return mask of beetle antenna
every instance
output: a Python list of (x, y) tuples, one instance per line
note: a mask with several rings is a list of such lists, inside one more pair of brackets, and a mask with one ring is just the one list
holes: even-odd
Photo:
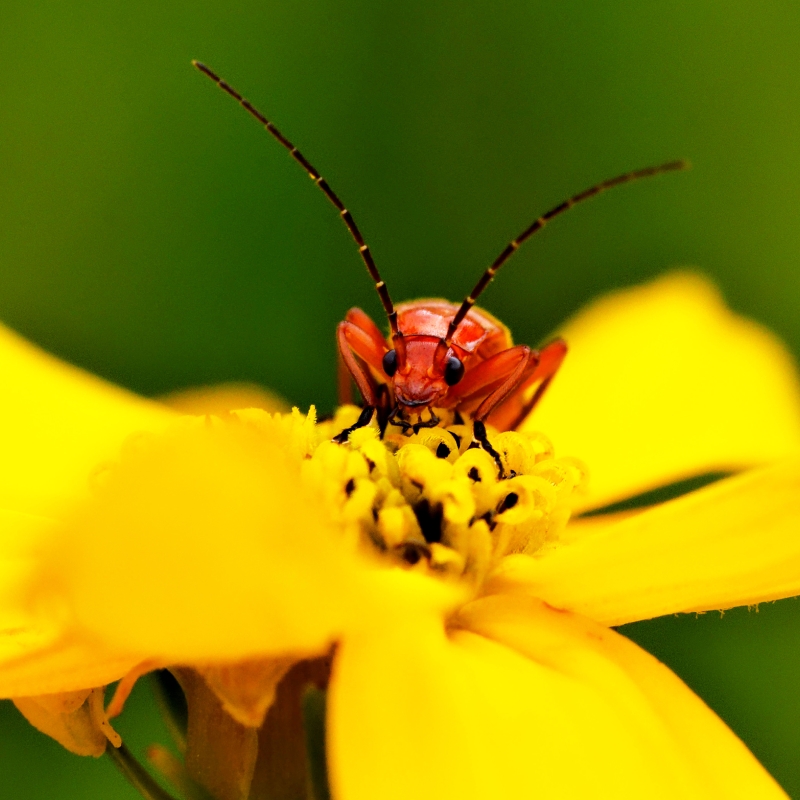
[(388, 318), (393, 336), (398, 336), (397, 315), (385, 284), (375, 264), (368, 246), (364, 241), (363, 237), (350, 212), (316, 169), (286, 137), (262, 114), (246, 99), (208, 67), (196, 59), (191, 63), (214, 82), (225, 92), (232, 97), (252, 116), (287, 150), (291, 156), (308, 174), (338, 211), (355, 243), (372, 279)]
[(672, 171), (689, 169), (690, 164), (684, 160), (676, 160), (657, 166), (649, 167), (626, 173), (604, 181), (568, 199), (538, 218), (516, 238), (511, 241), (484, 273), (469, 295), (465, 299), (450, 324), (444, 341), (449, 346), (453, 336), (466, 315), (506, 261), (516, 252), (520, 245), (540, 230), (552, 219), (578, 204), (612, 188), (634, 181)]

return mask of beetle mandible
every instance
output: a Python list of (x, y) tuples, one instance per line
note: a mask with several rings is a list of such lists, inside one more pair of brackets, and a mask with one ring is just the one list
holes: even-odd
[(501, 430), (514, 430), (536, 406), (557, 372), (568, 350), (565, 341), (556, 338), (538, 351), (524, 344), (514, 345), (509, 329), (488, 312), (475, 307), (475, 302), (505, 262), (531, 237), (554, 217), (608, 189), (642, 178), (687, 168), (687, 162), (680, 160), (629, 172), (600, 183), (569, 198), (535, 220), (501, 252), (460, 305), (440, 299), (424, 299), (395, 306), (353, 216), (315, 168), (283, 134), (247, 100), (203, 63), (194, 60), (192, 64), (243, 106), (285, 148), (335, 206), (355, 242), (378, 293), (388, 319), (390, 331), (387, 339), (372, 319), (360, 309), (352, 308), (337, 328), (340, 402), (352, 401), (351, 378), (363, 398), (364, 409), (356, 424), (344, 430), (334, 439), (342, 444), (355, 429), (368, 424), (377, 410), (382, 432), (390, 422), (408, 432), (440, 424), (434, 409), (451, 410), (473, 421), (475, 442), (497, 457), (488, 441), (485, 426), (487, 422)]

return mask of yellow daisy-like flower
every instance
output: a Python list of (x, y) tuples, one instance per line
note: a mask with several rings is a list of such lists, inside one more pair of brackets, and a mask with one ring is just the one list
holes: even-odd
[[(457, 426), (422, 432), (409, 442), (361, 429), (342, 447), (328, 441), (337, 421), (316, 425), (312, 415), (271, 415), (254, 409), (196, 419), (133, 396), (46, 356), (8, 331), (0, 332), (5, 467), (0, 488), (0, 688), (35, 725), (77, 752), (97, 754), (119, 742), (104, 713), (100, 686), (157, 667), (173, 667), (189, 701), (187, 773), (221, 800), (282, 796), (264, 786), (264, 765), (293, 732), (270, 739), (283, 691), (320, 671), (328, 684), (327, 747), (331, 790), (336, 800), (546, 797), (784, 797), (781, 790), (733, 733), (669, 669), (609, 627), (664, 614), (727, 608), (800, 594), (800, 390), (791, 360), (769, 332), (730, 313), (702, 279), (681, 273), (598, 301), (564, 328), (571, 354), (541, 406), (519, 433), (492, 435), (504, 463), (503, 481), (489, 454), (468, 447)], [(715, 471), (739, 473), (676, 500), (635, 512), (575, 518), (577, 512), (597, 508), (679, 479)], [(215, 772), (208, 730), (212, 720), (225, 731), (214, 741), (240, 759), (227, 775)]]

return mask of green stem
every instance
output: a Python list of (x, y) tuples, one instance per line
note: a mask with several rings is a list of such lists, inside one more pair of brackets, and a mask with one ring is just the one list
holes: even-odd
[(159, 785), (124, 745), (116, 748), (109, 743), (106, 749), (106, 753), (111, 759), (119, 770), (131, 784), (147, 800), (176, 800), (173, 796), (161, 788)]
[(325, 740), (326, 728), (326, 708), (327, 696), (326, 691), (310, 685), (305, 691), (302, 698), (302, 709), (306, 741), (306, 753), (314, 800), (331, 800), (330, 790), (328, 784)]

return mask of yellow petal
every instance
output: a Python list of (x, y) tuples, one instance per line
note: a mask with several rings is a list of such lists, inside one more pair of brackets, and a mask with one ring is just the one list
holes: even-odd
[(72, 500), (84, 491), (91, 471), (101, 462), (112, 455), (126, 436), (133, 431), (159, 429), (172, 416), (159, 406), (118, 388), (48, 355), (6, 328), (0, 326), (0, 375), (3, 381), (0, 396), (0, 415), (3, 421), (2, 466), (0, 473), (0, 508), (36, 514), (48, 514), (59, 503)]
[(96, 479), (96, 497), (66, 522), (59, 538), (44, 559), (38, 591), (54, 608), (62, 608), (89, 634), (124, 653), (136, 652), (167, 663), (210, 662), (277, 654), (314, 654), (325, 651), (348, 613), (359, 585), (357, 562), (345, 552), (319, 498), (302, 486), (301, 461), (271, 428), (236, 420), (186, 418), (165, 434), (134, 440), (117, 463)]
[(772, 466), (745, 473), (614, 523), (597, 525), (585, 535), (538, 558), (512, 556), (503, 562), (486, 590), (490, 592), (518, 592), (543, 599), (554, 607), (575, 611), (610, 626), (672, 613), (721, 609), (800, 595), (800, 459), (793, 458)]
[[(705, 796), (733, 798), (784, 797), (783, 793), (743, 744), (711, 710), (670, 670), (641, 648), (615, 632), (579, 616), (553, 610), (537, 600), (520, 601), (515, 597), (505, 596), (480, 600), (462, 610), (458, 623), (475, 632), (508, 646), (530, 659), (588, 687), (611, 703), (641, 741), (660, 748), (664, 756), (674, 755), (681, 768), (705, 789)], [(577, 759), (576, 768), (582, 769), (581, 759)], [(641, 792), (640, 797), (652, 796), (647, 792)], [(680, 791), (674, 797), (684, 796)]]
[(50, 516), (86, 496), (92, 475), (99, 464), (116, 455), (121, 443), (131, 432), (162, 429), (174, 416), (166, 409), (98, 379), (47, 354), (0, 325), (0, 373), (2, 377), (0, 408), (3, 418), (3, 466), (0, 477), (0, 697), (66, 692), (98, 686), (122, 676), (137, 660), (105, 648), (62, 626), (62, 619), (41, 619), (25, 604), (30, 574), (38, 562), (40, 548), (54, 524)]
[(53, 520), (41, 516), (0, 509), (0, 631), (22, 628), (30, 622), (30, 613), (26, 606), (27, 582), (37, 563), (41, 544), (48, 531), (52, 530), (56, 524)]
[(143, 660), (141, 655), (131, 656), (122, 651), (111, 649), (77, 631), (55, 631), (32, 626), (28, 627), (0, 630), (0, 698), (17, 698), (74, 691), (106, 685), (121, 678)]
[(615, 293), (590, 305), (560, 331), (571, 348), (561, 370), (526, 426), (546, 433), (553, 439), (558, 453), (578, 456), (589, 465), (591, 480), (584, 507), (602, 505), (672, 481), (713, 470), (732, 470), (772, 460), (800, 449), (800, 391), (795, 366), (783, 345), (763, 327), (728, 311), (715, 288), (698, 276), (678, 272), (644, 286)]
[(136, 658), (126, 658), (119, 653), (110, 653), (97, 643), (87, 639), (75, 631), (66, 630), (58, 618), (41, 618), (31, 604), (29, 580), (37, 565), (43, 538), (55, 523), (47, 518), (7, 511), (0, 511), (0, 697), (6, 698), (67, 692), (103, 685), (119, 678), (136, 662)]
[(177, 391), (159, 398), (163, 404), (183, 414), (194, 415), (209, 414), (222, 415), (226, 412), (242, 409), (258, 408), (271, 412), (287, 413), (292, 409), (283, 398), (254, 384), (244, 383), (228, 383), (220, 385), (197, 387)]
[[(329, 767), (336, 800), (439, 800), (443, 798), (610, 798), (779, 797), (783, 796), (735, 737), (681, 683), (651, 658), (647, 665), (663, 671), (658, 677), (690, 712), (685, 727), (695, 726), (710, 736), (707, 758), (682, 741), (681, 720), (664, 716), (661, 707), (614, 658), (586, 633), (540, 609), (528, 612), (523, 620), (499, 619), (487, 625), (489, 635), (507, 635), (502, 625), (523, 627), (519, 652), (468, 630), (456, 630), (447, 636), (440, 616), (418, 609), (413, 613), (401, 608), (380, 628), (349, 634), (337, 652), (329, 694)], [(482, 606), (463, 620), (480, 629)], [(718, 771), (707, 761), (725, 757)], [(735, 779), (727, 780), (724, 770), (728, 768)]]

